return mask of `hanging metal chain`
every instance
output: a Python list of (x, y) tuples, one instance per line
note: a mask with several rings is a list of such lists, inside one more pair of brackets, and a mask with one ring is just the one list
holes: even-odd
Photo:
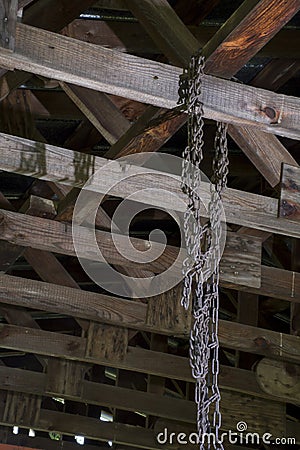
[(205, 437), (210, 433), (209, 448), (211, 442), (215, 449), (223, 449), (223, 445), (219, 441), (219, 431), (221, 426), (220, 401), (220, 394), (218, 385), (219, 363), (218, 321), (219, 301), (219, 270), (218, 263), (220, 259), (221, 215), (222, 210), (220, 194), (226, 185), (228, 171), (227, 126), (222, 123), (218, 123), (215, 141), (215, 155), (213, 163), (213, 185), (211, 185), (211, 199), (209, 205), (209, 223), (201, 224), (201, 202), (200, 193), (201, 177), (200, 164), (203, 158), (203, 104), (201, 100), (201, 93), (205, 62), (204, 58), (200, 55), (196, 55), (191, 58), (189, 68), (185, 70), (181, 78), (179, 88), (179, 105), (188, 112), (188, 145), (183, 152), (182, 173), (182, 189), (188, 198), (186, 211), (184, 215), (184, 229), (187, 252), (187, 256), (183, 265), (183, 287), (182, 306), (188, 309), (192, 299), (192, 312), (194, 320), (190, 338), (190, 362), (193, 376), (196, 380), (195, 399), (197, 406), (197, 426), (199, 437), (200, 449), (205, 450), (206, 446)]

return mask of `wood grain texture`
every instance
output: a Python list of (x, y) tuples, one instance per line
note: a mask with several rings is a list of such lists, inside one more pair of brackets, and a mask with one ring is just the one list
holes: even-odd
[[(41, 395), (60, 396), (79, 400), (82, 394), (83, 382), (85, 373), (88, 369), (88, 365), (74, 361), (51, 358), (51, 365), (48, 366), (46, 375), (39, 377), (34, 374), (31, 382), (35, 381), (34, 385), (37, 390), (38, 388)], [(16, 372), (16, 375), (21, 375), (21, 372)]]
[[(264, 400), (233, 392), (228, 393), (223, 390), (220, 406), (222, 413), (222, 423), (221, 427), (225, 430), (230, 430), (234, 433), (236, 429), (236, 425), (240, 422), (241, 411), (243, 411), (243, 417), (248, 426), (247, 432), (258, 433), (262, 435), (268, 431), (272, 434), (285, 435), (286, 431), (285, 422), (285, 406), (281, 403), (277, 401), (272, 401), (268, 402)], [(196, 427), (182, 423), (169, 420), (158, 419), (154, 427), (155, 432), (159, 433), (167, 426), (169, 437), (172, 432), (178, 433), (183, 431), (188, 434), (196, 431)], [(184, 447), (190, 450), (195, 449), (195, 445), (188, 444)]]
[(122, 135), (118, 141), (113, 145), (105, 155), (105, 157), (110, 158), (123, 157), (132, 154), (158, 151), (186, 122), (186, 116), (182, 114), (180, 115), (171, 111), (166, 110), (163, 108), (158, 109), (150, 106), (144, 113), (129, 129), (126, 133)]
[(128, 329), (104, 324), (100, 324), (95, 322), (91, 322), (88, 330), (87, 337), (86, 357), (91, 358), (112, 361), (110, 360), (119, 361), (124, 360), (127, 351), (128, 343)]
[(299, 223), (300, 219), (300, 203), (299, 199), (300, 183), (300, 168), (286, 164), (282, 164), (281, 187), (280, 196), (279, 213), (279, 217), (286, 219), (293, 220)]
[(42, 399), (41, 396), (31, 394), (9, 391), (8, 391), (6, 395), (6, 399), (5, 406), (1, 420), (4, 422), (21, 424), (24, 426), (30, 426), (35, 427), (39, 420)]
[[(230, 283), (222, 282), (223, 286), (232, 289), (261, 295), (265, 295), (274, 298), (287, 300), (287, 301), (299, 303), (300, 299), (300, 275), (299, 273), (267, 266), (262, 266), (261, 275), (261, 285), (259, 289), (248, 287), (240, 286)], [(277, 283), (273, 283), (275, 279)]]
[[(6, 390), (14, 390), (17, 392), (21, 392), (46, 396), (60, 393), (63, 398), (71, 398), (83, 401), (84, 403), (105, 406), (111, 406), (129, 411), (137, 409), (145, 413), (176, 420), (180, 420), (179, 414), (182, 414), (181, 420), (187, 422), (194, 421), (193, 412), (195, 407), (193, 402), (179, 401), (166, 396), (163, 398), (156, 395), (125, 388), (92, 382), (83, 380), (80, 392), (75, 393), (68, 390), (58, 391), (56, 386), (54, 390), (48, 388), (48, 376), (40, 373), (27, 371), (3, 366), (0, 370), (1, 389)], [(260, 389), (254, 373), (240, 369), (230, 368), (232, 367), (221, 366), (221, 379), (222, 386), (227, 386), (227, 389), (239, 389), (254, 396), (268, 399), (271, 397)], [(63, 364), (67, 364), (71, 365), (77, 363), (66, 360), (62, 360)]]
[[(86, 439), (105, 441), (106, 442), (110, 440), (117, 444), (124, 444), (135, 447), (142, 448), (146, 448), (150, 450), (155, 450), (160, 448), (157, 443), (155, 435), (153, 431), (140, 427), (118, 423), (101, 422), (98, 418), (94, 418), (43, 409), (41, 409), (39, 420), (34, 424), (24, 418), (24, 428), (33, 428), (37, 431), (54, 432), (61, 434), (72, 436), (77, 435), (79, 429)], [(15, 422), (9, 421), (5, 421), (2, 419), (0, 424), (13, 426)]]
[[(205, 72), (225, 78), (230, 78), (266, 43), (271, 39), (274, 35), (296, 12), (300, 5), (299, 1), (294, 2), (291, 9), (287, 10), (285, 0), (277, 2), (273, 0), (259, 1), (246, 0), (241, 6), (212, 37), (202, 50), (202, 54), (207, 57)], [(158, 4), (151, 2), (130, 2), (131, 8), (149, 33), (152, 38), (175, 65), (179, 62), (184, 65), (188, 63), (190, 57), (197, 49), (197, 44), (188, 29), (184, 28), (181, 22), (176, 16), (167, 2), (163, 0), (157, 0)], [(276, 137), (264, 135), (264, 133), (256, 132), (248, 127), (235, 128), (231, 126), (229, 131), (234, 139), (250, 159), (270, 182), (272, 186), (278, 183), (278, 171), (282, 161), (292, 163), (293, 159)], [(276, 111), (272, 108), (265, 108), (266, 114), (273, 115), (276, 122)], [(172, 26), (168, 28), (168, 16), (172, 17)], [(172, 45), (179, 39), (182, 45)], [(163, 13), (159, 14), (158, 3)], [(161, 34), (160, 30), (168, 30)], [(256, 31), (261, 29), (261, 34)]]
[[(89, 88), (123, 96), (129, 98), (162, 107), (173, 108), (177, 102), (178, 78), (182, 70), (164, 64), (151, 61), (81, 42), (21, 24), (17, 24), (16, 41), (16, 53), (5, 55), (0, 51), (0, 62), (5, 67), (29, 70), (34, 73), (58, 79)], [(299, 100), (294, 97), (284, 96), (215, 78), (207, 75), (203, 82), (203, 98), (205, 117), (226, 122), (255, 126), (263, 131), (295, 138), (299, 137), (298, 125), (300, 120), (298, 106)], [(266, 107), (274, 109), (276, 119), (268, 117)], [(70, 68), (70, 57), (72, 61), (72, 72)]]
[[(196, 418), (196, 408), (194, 402), (185, 400), (180, 400), (165, 396), (160, 396), (130, 389), (123, 388), (85, 381), (82, 382), (82, 395), (73, 395), (64, 392), (61, 394), (63, 398), (69, 398), (89, 404), (111, 407), (116, 407), (123, 410), (136, 411), (186, 423), (194, 423)], [(222, 405), (226, 410), (226, 415), (227, 421), (223, 423), (224, 429), (231, 427), (237, 415), (242, 408), (244, 420), (247, 420), (249, 427), (258, 426), (258, 432), (263, 425), (270, 426), (269, 420), (273, 419), (272, 427), (278, 426), (278, 410), (275, 406), (275, 402), (268, 398), (268, 403), (266, 400), (239, 394), (222, 389)], [(37, 392), (41, 395), (52, 395), (45, 390), (45, 375), (32, 372), (28, 372), (27, 377), (25, 371), (19, 369), (5, 368), (0, 368), (0, 379), (4, 381), (4, 389), (7, 390), (12, 384), (12, 380), (16, 380), (16, 391), (22, 390), (26, 393)], [(30, 382), (29, 376), (32, 375), (35, 382), (34, 387)], [(260, 410), (264, 407), (265, 409), (264, 413)], [(260, 411), (259, 416), (256, 411)]]
[(130, 123), (123, 115), (110, 99), (105, 94), (77, 86), (65, 83), (60, 83), (66, 93), (75, 104), (100, 133), (110, 144), (114, 144), (130, 127)]
[(177, 15), (174, 10), (167, 1), (161, 0), (145, 0), (142, 2), (138, 0), (127, 0), (127, 6), (139, 21), (165, 56), (174, 64), (180, 67), (188, 65), (190, 56), (196, 52), (199, 48), (199, 43), (189, 31)]
[[(117, 234), (99, 230), (95, 231), (95, 242), (92, 237), (90, 228), (76, 226), (76, 229), (70, 225), (51, 220), (38, 218), (11, 212), (0, 210), (0, 226), (1, 234), (0, 239), (15, 244), (40, 250), (73, 256), (78, 256), (98, 264), (99, 274), (107, 263), (123, 266), (127, 269), (131, 268), (137, 270), (151, 271), (158, 274), (170, 268), (170, 272), (168, 276), (173, 279), (175, 285), (181, 276), (181, 266), (184, 257), (184, 252), (179, 253), (179, 248), (173, 246), (161, 244), (151, 241), (151, 255), (144, 253), (149, 247), (149, 241), (136, 238), (129, 238), (125, 235)], [(255, 238), (228, 233), (227, 240), (221, 262), (221, 281), (259, 288), (261, 283), (261, 242)], [(133, 288), (137, 287), (137, 293), (135, 297), (142, 295), (143, 290), (139, 289), (133, 279)], [(76, 232), (76, 249), (73, 241)], [(66, 276), (66, 286), (71, 284)], [(63, 272), (60, 284), (64, 284), (62, 280)], [(100, 248), (102, 256), (98, 253)]]
[[(134, 200), (156, 207), (168, 209), (180, 212), (184, 212), (185, 204), (185, 198), (180, 189), (180, 177), (176, 175), (168, 177), (162, 172), (147, 169), (147, 175), (143, 169), (114, 161), (108, 163), (106, 159), (98, 157), (88, 157), (76, 152), (7, 135), (0, 134), (0, 169), (46, 180), (50, 180), (67, 185), (82, 187), (85, 181), (96, 171), (105, 167), (105, 170), (101, 170), (101, 180), (96, 184), (88, 188), (96, 192), (105, 193), (108, 185), (114, 184), (111, 194), (122, 198), (140, 191), (146, 182), (149, 188), (153, 188), (150, 195), (144, 192)], [(272, 198), (227, 188), (223, 195), (223, 205), (227, 222), (261, 230), (300, 238), (300, 230), (296, 223), (288, 220), (283, 221), (277, 218), (278, 207), (277, 200)], [(209, 185), (203, 182), (201, 196), (205, 205), (209, 199)], [(164, 196), (159, 195), (160, 190), (156, 193), (158, 184), (165, 187)], [(124, 170), (131, 183), (120, 183), (124, 176)], [(170, 197), (166, 196), (166, 191), (170, 191)], [(203, 216), (207, 215), (207, 211), (203, 211)]]
[[(242, 4), (231, 17), (219, 30), (204, 48), (203, 55), (209, 55), (206, 70), (213, 75), (222, 77), (229, 78), (234, 74), (272, 38), (296, 13), (300, 8), (300, 0), (294, 0), (290, 1), (288, 7), (286, 0), (246, 0)], [(225, 35), (227, 40), (220, 45)]]
[(18, 0), (1, 0), (0, 3), (0, 45), (1, 47), (14, 52), (15, 42), (15, 31), (17, 19)]
[(184, 334), (188, 335), (191, 329), (192, 321), (191, 310), (186, 311), (181, 305), (180, 302), (182, 294), (182, 287), (180, 285), (158, 296), (149, 298), (148, 303), (146, 323), (150, 326), (160, 326), (164, 329), (169, 329), (173, 333), (182, 332), (184, 329)]
[(287, 402), (291, 401), (295, 404), (300, 404), (300, 383), (299, 379), (300, 369), (298, 365), (290, 365), (277, 361), (271, 360), (267, 358), (263, 358), (257, 365), (255, 369), (257, 380), (262, 389), (268, 394), (277, 397), (285, 398)]
[[(295, 160), (281, 143), (275, 136), (254, 132), (250, 127), (236, 127), (229, 125), (229, 131), (230, 135), (240, 147), (272, 187), (276, 186), (280, 180), (282, 162), (292, 165), (297, 165)], [(281, 61), (275, 60), (271, 61), (265, 66), (263, 70), (259, 72), (251, 82), (252, 86), (268, 88), (275, 91), (281, 87), (286, 81), (295, 75), (300, 67), (298, 62), (286, 59)]]
[[(277, 360), (299, 363), (300, 337), (280, 333), (227, 321), (221, 320), (219, 330), (220, 345), (230, 348), (260, 355), (264, 355)], [(107, 358), (86, 356), (86, 339), (77, 338), (73, 336), (65, 336), (40, 330), (1, 325), (0, 330), (1, 347), (33, 353), (78, 360), (103, 364), (107, 364)], [(110, 312), (107, 306), (100, 309), (103, 318), (98, 317), (99, 321), (123, 327), (128, 327), (166, 334), (170, 334), (170, 330), (157, 330), (145, 324), (145, 319), (141, 320), (134, 310), (135, 320), (132, 319), (134, 303), (129, 310), (122, 307), (122, 313)], [(130, 370), (138, 370), (130, 367), (138, 348), (128, 347), (128, 351), (123, 360), (118, 360), (114, 366)], [(150, 364), (149, 370), (139, 369), (140, 372), (146, 372), (161, 376), (174, 377), (165, 373), (155, 373), (153, 363), (144, 359), (141, 364)], [(109, 298), (111, 304), (117, 305), (117, 299)], [(120, 323), (116, 323), (114, 317), (121, 317)], [(113, 358), (108, 364), (114, 364)], [(41, 290), (48, 286), (43, 284)], [(158, 365), (155, 370), (160, 370)], [(81, 309), (84, 307), (81, 301)], [(124, 317), (130, 317), (129, 321)], [(55, 350), (56, 343), (58, 348)]]

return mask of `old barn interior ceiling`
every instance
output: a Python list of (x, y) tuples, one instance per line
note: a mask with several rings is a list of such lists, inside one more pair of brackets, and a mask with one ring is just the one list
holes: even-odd
[[(107, 161), (128, 155), (155, 152), (180, 157), (187, 141), (187, 115), (176, 111), (179, 77), (192, 55), (201, 48), (206, 60), (203, 94), (205, 123), (202, 171), (210, 178), (216, 121), (227, 122), (230, 168), (223, 203), (227, 221), (227, 240), (221, 263), (220, 286), (220, 374), (222, 430), (235, 430), (238, 422), (247, 422), (248, 431), (295, 438), (300, 445), (300, 245), (300, 98), (300, 0), (44, 0), (0, 0), (0, 442), (42, 449), (78, 449), (75, 436), (83, 437), (86, 450), (111, 448), (118, 449), (198, 448), (194, 445), (165, 444), (162, 448), (155, 437), (165, 428), (175, 432), (193, 432), (196, 428), (194, 385), (188, 358), (191, 312), (180, 307), (181, 284), (154, 297), (143, 298), (133, 295), (131, 284), (123, 286), (128, 296), (111, 293), (103, 271), (101, 288), (89, 278), (78, 262), (72, 238), (72, 214), (81, 188), (94, 171), (103, 168)], [(163, 255), (148, 263), (130, 261), (115, 249), (111, 233), (112, 217), (123, 199), (142, 185), (155, 189), (161, 181), (156, 167), (145, 176), (139, 166), (133, 180), (118, 187), (120, 171), (130, 171), (130, 165), (110, 164), (95, 189), (98, 197), (107, 192), (104, 179), (116, 185), (102, 202), (96, 216), (96, 238), (108, 263), (125, 275), (143, 277), (164, 272), (175, 261), (180, 245), (180, 230), (170, 213), (169, 196), (140, 196), (136, 203), (150, 205), (135, 216), (129, 227), (133, 245), (142, 251), (149, 247), (149, 233), (156, 228), (166, 233), (167, 245)], [(79, 230), (83, 258), (96, 258), (89, 244), (90, 223), (82, 220)], [(181, 196), (179, 176), (164, 187), (173, 195)], [(171, 204), (173, 212), (183, 214), (182, 200)], [(120, 234), (121, 247), (126, 248), (127, 240)], [(203, 196), (207, 195), (208, 185), (203, 183)], [(241, 449), (242, 444), (225, 447)], [(34, 438), (27, 433), (34, 429)]]

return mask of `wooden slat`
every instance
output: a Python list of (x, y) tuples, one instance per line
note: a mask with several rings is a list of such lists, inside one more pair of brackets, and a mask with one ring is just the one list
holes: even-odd
[[(98, 262), (100, 272), (102, 263), (107, 263), (120, 265), (126, 268), (141, 269), (158, 273), (172, 267), (174, 280), (174, 285), (181, 274), (180, 269), (184, 255), (178, 255), (178, 248), (152, 242), (152, 249), (157, 251), (158, 257), (153, 258), (145, 264), (143, 252), (148, 248), (149, 241), (135, 238), (131, 238), (132, 247), (128, 249), (128, 240), (126, 236), (119, 234), (117, 248), (115, 245), (113, 236), (108, 232), (99, 230), (95, 232), (97, 242), (105, 260), (99, 258), (98, 249), (91, 238), (90, 229), (85, 227), (76, 227), (76, 251), (74, 244), (74, 238), (71, 225), (6, 211), (0, 209), (0, 217), (2, 221), (0, 225), (1, 233), (0, 239), (26, 247), (32, 247), (40, 250), (73, 256), (79, 255), (88, 260)], [(238, 235), (234, 233), (229, 233), (221, 262), (221, 280), (233, 283), (259, 288), (260, 284), (261, 262), (261, 242), (254, 238)], [(137, 253), (135, 249), (140, 249)]]
[(300, 203), (299, 199), (300, 183), (300, 168), (286, 164), (283, 164), (282, 168), (281, 183), (280, 201), (279, 212), (279, 217), (286, 219), (293, 220), (299, 223), (300, 217)]
[[(150, 325), (146, 323), (146, 312), (147, 306), (138, 302), (128, 301), (98, 294), (86, 293), (84, 303), (75, 289), (55, 286), (40, 282), (23, 280), (23, 292), (21, 288), (23, 279), (12, 277), (8, 285), (8, 275), (0, 276), (1, 288), (1, 297), (3, 302), (23, 306), (29, 306), (44, 310), (61, 313), (72, 311), (75, 317), (90, 318), (93, 314), (96, 321), (119, 326), (170, 335), (174, 334), (172, 330), (163, 328), (161, 324)], [(283, 334), (272, 331), (221, 320), (219, 334), (221, 345), (226, 347), (251, 353), (265, 355), (275, 359), (293, 362), (299, 362), (300, 337)], [(15, 349), (22, 341), (21, 336), (26, 335), (26, 330), (11, 326), (7, 328), (3, 325), (1, 337), (3, 347)], [(85, 355), (86, 347), (82, 340), (78, 345), (72, 344), (68, 346), (67, 342), (76, 338), (66, 337), (60, 348), (66, 351), (65, 358), (72, 357), (72, 348), (77, 355), (77, 359), (90, 360)], [(32, 330), (28, 333), (29, 345), (33, 345), (31, 352), (44, 353), (42, 338), (44, 331)], [(123, 361), (118, 361), (121, 367), (127, 368), (126, 362), (130, 356), (130, 350)], [(40, 336), (40, 340), (34, 344), (35, 336)], [(56, 354), (52, 356), (62, 357), (64, 354)], [(25, 285), (30, 294), (26, 295)], [(22, 346), (18, 350), (27, 351)], [(49, 335), (45, 334), (45, 340)], [(79, 353), (75, 352), (79, 347)]]
[[(222, 283), (223, 286), (232, 289), (243, 291), (260, 295), (265, 295), (273, 298), (282, 299), (293, 302), (296, 301), (298, 304), (300, 297), (299, 298), (300, 290), (300, 275), (299, 273), (272, 267), (262, 266), (261, 281), (261, 286), (259, 289), (235, 285), (228, 283)], [(275, 279), (277, 283), (273, 283)]]
[[(82, 395), (65, 392), (60, 393), (61, 397), (66, 399), (70, 398), (91, 405), (98, 405), (106, 407), (115, 407), (119, 409), (153, 415), (172, 420), (176, 420), (187, 423), (194, 423), (196, 419), (196, 407), (194, 402), (170, 397), (123, 388), (97, 383), (87, 381), (83, 381), (82, 386)], [(247, 420), (249, 427), (253, 426), (262, 427), (265, 421), (270, 419), (271, 412), (275, 406), (274, 399), (272, 403), (272, 396), (265, 395), (268, 402), (264, 399), (240, 394), (222, 389), (222, 401), (226, 412), (223, 416), (225, 420), (222, 425), (225, 429), (230, 426), (229, 421), (234, 419), (234, 410), (236, 415), (244, 405), (243, 416), (244, 420)], [(7, 390), (13, 386), (13, 380), (15, 383), (15, 390), (27, 393), (37, 393), (40, 395), (52, 395), (45, 388), (47, 376), (43, 374), (16, 369), (4, 367), (0, 369), (0, 379), (3, 380), (2, 389)], [(264, 406), (266, 408), (267, 403), (269, 405), (265, 414), (257, 414), (257, 410)], [(276, 415), (275, 413), (272, 420), (276, 421)], [(241, 408), (236, 408), (239, 401)], [(256, 408), (252, 408), (255, 403)], [(274, 422), (272, 426), (277, 426)]]
[[(0, 63), (9, 68), (26, 69), (38, 74), (94, 89), (123, 96), (129, 98), (172, 109), (177, 104), (178, 77), (181, 73), (180, 69), (102, 48), (21, 24), (17, 24), (16, 41), (16, 53), (5, 55), (0, 51)], [(298, 125), (300, 120), (298, 106), (299, 101), (295, 98), (274, 94), (268, 91), (260, 90), (205, 75), (203, 83), (203, 100), (205, 108), (205, 117), (232, 123), (253, 125), (264, 131), (295, 138), (299, 137)], [(267, 105), (275, 110), (275, 119), (268, 116)], [(72, 61), (72, 72), (70, 68), (70, 57)], [(276, 123), (276, 117), (280, 119), (280, 123)], [(80, 66), (77, 62), (76, 55), (80, 61)], [(245, 107), (241, 108), (242, 103)]]
[(1, 0), (0, 3), (0, 46), (6, 49), (13, 51), (15, 46), (15, 31), (17, 19), (18, 0)]
[[(78, 430), (87, 438), (106, 442), (111, 440), (115, 443), (120, 444), (124, 444), (140, 448), (145, 448), (149, 450), (155, 450), (160, 448), (156, 441), (155, 435), (153, 431), (142, 428), (129, 425), (105, 422), (101, 422), (98, 418), (94, 418), (42, 409), (40, 415), (39, 421), (34, 426), (35, 431), (56, 432), (60, 434), (69, 435), (73, 437), (78, 434)], [(1, 424), (13, 426), (14, 423), (1, 420)], [(31, 428), (33, 425), (24, 424), (24, 428)]]
[[(102, 168), (106, 165), (105, 170), (101, 170), (101, 182), (88, 188), (101, 193), (106, 193), (107, 183), (115, 185), (110, 192), (121, 198), (140, 191), (141, 184), (153, 189), (149, 195), (144, 192), (135, 200), (160, 208), (170, 209), (171, 204), (174, 211), (183, 212), (186, 199), (180, 190), (180, 176), (167, 177), (167, 187), (170, 192), (170, 199), (165, 195), (154, 195), (165, 174), (147, 169), (147, 176), (142, 168), (129, 166), (125, 164), (121, 167), (118, 162), (111, 161), (108, 166), (106, 159), (98, 157), (91, 158), (89, 166), (85, 161), (85, 155), (76, 152), (23, 139), (7, 135), (0, 134), (0, 169), (46, 180), (50, 180), (67, 185), (80, 187), (97, 170)], [(226, 216), (228, 222), (257, 229), (300, 238), (300, 230), (295, 222), (287, 220), (283, 221), (277, 218), (278, 203), (276, 199), (227, 188), (223, 195), (223, 204)], [(201, 196), (205, 203), (210, 199), (209, 186), (203, 182)], [(126, 177), (130, 177), (131, 183), (119, 183), (123, 178), (125, 169)], [(83, 161), (81, 172), (76, 166), (76, 172), (74, 166)], [(204, 217), (207, 212), (203, 211)]]
[[(81, 395), (68, 392), (69, 390), (61, 392), (62, 398), (77, 397), (78, 401), (82, 401), (89, 404), (94, 404), (104, 406), (113, 406), (119, 409), (132, 410), (139, 410), (148, 414), (151, 414), (172, 419), (179, 419), (178, 415), (182, 409), (179, 405), (185, 406), (188, 402), (174, 402), (174, 399), (165, 397), (159, 401), (157, 395), (150, 395), (130, 389), (119, 387), (100, 384), (83, 380), (82, 383)], [(4, 390), (13, 390), (33, 394), (37, 394), (45, 396), (55, 394), (49, 388), (47, 375), (35, 372), (30, 372), (18, 369), (1, 366), (0, 371), (1, 388)], [(270, 396), (260, 389), (255, 376), (252, 372), (221, 365), (221, 371), (220, 378), (221, 386), (228, 390), (241, 391), (254, 396), (268, 399)], [(183, 416), (181, 420), (189, 422), (193, 413), (186, 412)], [(162, 355), (162, 353), (156, 352), (156, 355)], [(64, 360), (68, 363), (76, 363), (66, 360)], [(187, 407), (192, 411), (192, 405)]]

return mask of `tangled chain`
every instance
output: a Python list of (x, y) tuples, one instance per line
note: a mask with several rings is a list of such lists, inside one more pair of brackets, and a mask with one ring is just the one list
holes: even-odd
[(187, 251), (187, 256), (183, 264), (183, 273), (184, 277), (183, 286), (182, 306), (187, 310), (192, 299), (192, 313), (194, 319), (190, 337), (190, 362), (193, 376), (196, 380), (195, 399), (197, 406), (197, 426), (201, 450), (206, 448), (203, 437), (208, 433), (214, 433), (213, 445), (214, 449), (223, 450), (223, 446), (219, 441), (219, 431), (221, 426), (220, 395), (218, 384), (219, 364), (218, 320), (219, 302), (219, 273), (221, 222), (221, 201), (220, 194), (226, 186), (228, 170), (227, 126), (222, 123), (218, 123), (215, 141), (215, 154), (213, 162), (213, 185), (211, 185), (211, 197), (209, 205), (209, 221), (205, 224), (201, 218), (201, 204), (200, 191), (201, 177), (200, 164), (203, 158), (203, 104), (201, 100), (202, 79), (204, 75), (205, 59), (201, 55), (196, 55), (191, 58), (189, 68), (184, 70), (179, 86), (179, 106), (188, 112), (188, 144), (183, 152), (182, 175), (182, 189), (188, 198), (186, 211), (184, 215), (184, 229)]

